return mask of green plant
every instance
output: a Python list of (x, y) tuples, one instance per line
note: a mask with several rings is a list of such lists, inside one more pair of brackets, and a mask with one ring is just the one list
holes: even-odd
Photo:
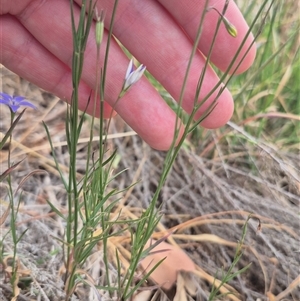
[[(201, 103), (197, 102), (202, 88), (205, 72), (208, 67), (210, 58), (219, 27), (224, 23), (230, 35), (238, 35), (234, 26), (234, 20), (227, 20), (224, 16), (228, 3), (227, 2), (222, 12), (216, 11), (220, 16), (218, 25), (213, 37), (213, 42), (207, 57), (207, 61), (199, 78), (194, 100), (194, 106), (190, 114), (184, 114), (180, 107), (182, 103), (190, 68), (201, 34), (204, 17), (207, 11), (204, 10), (200, 20), (196, 38), (184, 79), (179, 100), (177, 105), (172, 104), (177, 116), (173, 142), (166, 156), (157, 187), (149, 207), (143, 211), (137, 219), (131, 220), (123, 220), (120, 212), (115, 219), (111, 218), (124, 190), (110, 189), (110, 184), (119, 174), (114, 174), (113, 169), (117, 156), (117, 150), (113, 150), (108, 147), (107, 138), (110, 120), (104, 121), (103, 114), (105, 84), (108, 54), (114, 19), (113, 14), (105, 55), (103, 68), (99, 68), (95, 74), (96, 82), (94, 97), (90, 97), (87, 104), (92, 104), (94, 114), (96, 109), (97, 95), (100, 99), (100, 120), (91, 118), (90, 136), (86, 155), (85, 172), (83, 177), (79, 178), (77, 173), (78, 143), (86, 113), (78, 113), (79, 84), (84, 64), (84, 55), (87, 41), (94, 15), (96, 18), (96, 38), (97, 50), (96, 65), (99, 66), (104, 16), (103, 12), (97, 13), (92, 0), (83, 1), (79, 20), (76, 24), (73, 12), (73, 1), (70, 2), (74, 48), (72, 65), (73, 79), (73, 93), (71, 103), (67, 110), (66, 131), (69, 156), (69, 170), (66, 177), (60, 167), (49, 131), (45, 123), (45, 128), (51, 147), (54, 159), (67, 195), (67, 214), (65, 215), (49, 201), (49, 206), (66, 224), (65, 238), (60, 239), (64, 249), (66, 271), (64, 276), (66, 295), (65, 299), (69, 300), (79, 284), (87, 284), (93, 288), (107, 291), (111, 297), (116, 297), (120, 300), (129, 300), (143, 284), (151, 271), (136, 281), (136, 276), (140, 262), (150, 251), (143, 249), (155, 231), (161, 217), (158, 201), (159, 195), (164, 184), (180, 151), (185, 146), (185, 141), (189, 134), (202, 135), (202, 130), (198, 130), (198, 125), (208, 116), (217, 103), (218, 97), (226, 87), (230, 86), (236, 98), (241, 100), (242, 106), (237, 104), (235, 117), (245, 121), (251, 113), (246, 111), (245, 106), (262, 87), (252, 88), (252, 82), (264, 82), (273, 70), (267, 72), (264, 68), (268, 67), (269, 62), (279, 58), (283, 46), (271, 56), (272, 49), (266, 49), (261, 58), (259, 68), (253, 75), (244, 75), (235, 79), (229, 72), (233, 65), (241, 48), (235, 55), (232, 62), (217, 84), (206, 96)], [(270, 13), (272, 22), (269, 29), (270, 38), (274, 30), (275, 21), (278, 11), (284, 7), (275, 1), (265, 1), (260, 2), (258, 11), (252, 21), (248, 35), (254, 30), (257, 40)], [(93, 283), (83, 269), (86, 262), (95, 248), (100, 245), (102, 249), (105, 268), (105, 286), (102, 287)], [(130, 233), (131, 258), (127, 269), (123, 267), (118, 248), (112, 254), (109, 244), (112, 237), (121, 234)], [(234, 261), (228, 272), (222, 275), (222, 283), (212, 291), (212, 298), (217, 298), (219, 287), (247, 269), (245, 268), (237, 272), (232, 271), (241, 257), (241, 250), (246, 232), (246, 223), (243, 229), (242, 239), (238, 247)], [(142, 64), (134, 72), (132, 60), (124, 77), (124, 85), (115, 103), (116, 107), (124, 94), (144, 72), (145, 68)], [(200, 107), (215, 91), (218, 95), (215, 100), (206, 111), (201, 118), (195, 121), (195, 117)], [(240, 140), (245, 138), (252, 140), (246, 135), (234, 135), (225, 135), (230, 146), (238, 144)], [(99, 135), (98, 152), (94, 152), (92, 145), (95, 124), (99, 127)], [(271, 104), (271, 99), (260, 102), (258, 112), (266, 114)], [(290, 74), (297, 74), (297, 69), (291, 64), (299, 59), (296, 52), (291, 61)], [(115, 261), (116, 279), (113, 279), (110, 260), (113, 255)], [(263, 135), (266, 121), (262, 121), (259, 128), (258, 136)], [(180, 120), (184, 122), (183, 136), (179, 140)], [(295, 42), (295, 34), (289, 40), (288, 46), (292, 49)], [(13, 212), (11, 229), (16, 232)], [(3, 141), (8, 138), (16, 122), (12, 122), (11, 129)], [(296, 126), (291, 121), (287, 130)], [(19, 242), (19, 237), (14, 237), (15, 245)], [(156, 87), (160, 86), (155, 80), (151, 79)], [(115, 1), (115, 11), (119, 1)], [(246, 81), (244, 85), (240, 85), (242, 81)], [(274, 4), (278, 5), (273, 11)], [(252, 132), (250, 125), (248, 131)]]
[[(19, 276), (18, 271), (19, 268), (17, 252), (17, 247), (24, 234), (26, 233), (26, 230), (19, 235), (16, 227), (17, 218), (20, 204), (20, 196), (17, 200), (17, 204), (15, 204), (15, 194), (19, 189), (22, 184), (21, 182), (15, 192), (12, 185), (12, 177), (11, 173), (16, 169), (22, 161), (15, 163), (11, 163), (11, 149), (9, 148), (7, 161), (8, 165), (7, 169), (2, 173), (0, 175), (0, 182), (6, 182), (7, 197), (9, 201), (9, 205), (0, 218), (0, 226), (4, 223), (10, 213), (10, 231), (3, 236), (3, 241), (10, 233), (13, 241), (13, 254), (8, 256), (10, 260), (6, 260), (7, 264), (4, 264), (3, 245), (2, 247), (1, 262), (4, 266), (8, 264), (11, 268), (10, 276), (10, 282), (13, 289), (13, 297), (17, 297), (20, 291), (18, 287)], [(5, 93), (0, 92), (0, 104), (6, 105), (10, 111), (10, 126), (0, 143), (0, 152), (7, 142), (11, 145), (14, 127), (15, 128), (25, 112), (26, 108), (17, 116), (18, 109), (23, 106), (35, 109), (36, 107), (22, 96), (15, 96), (13, 97)]]
[[(66, 221), (66, 239), (63, 243), (66, 249), (66, 269), (65, 282), (67, 294), (66, 301), (70, 298), (79, 283), (86, 282), (82, 274), (82, 267), (96, 245), (102, 243), (107, 286), (101, 288), (108, 291), (112, 297), (116, 291), (119, 300), (128, 300), (144, 282), (149, 275), (151, 271), (135, 284), (134, 279), (140, 261), (145, 255), (144, 247), (153, 234), (160, 219), (160, 214), (157, 205), (158, 197), (176, 158), (187, 136), (208, 116), (215, 106), (218, 98), (224, 90), (232, 76), (228, 76), (228, 72), (232, 67), (241, 50), (243, 45), (238, 50), (226, 72), (221, 76), (220, 80), (216, 85), (204, 98), (199, 104), (198, 99), (202, 88), (205, 72), (209, 65), (209, 61), (219, 28), (223, 22), (229, 33), (233, 36), (237, 34), (234, 25), (224, 17), (228, 5), (227, 1), (219, 19), (205, 65), (200, 76), (194, 98), (194, 106), (192, 112), (184, 117), (185, 125), (182, 136), (179, 140), (180, 122), (184, 115), (180, 108), (185, 90), (190, 69), (201, 35), (204, 17), (207, 11), (203, 11), (192, 51), (182, 86), (180, 97), (176, 109), (177, 117), (172, 145), (167, 153), (158, 184), (149, 207), (142, 214), (138, 219), (133, 221), (117, 220), (111, 221), (110, 217), (114, 206), (118, 203), (118, 198), (113, 201), (110, 199), (123, 191), (108, 190), (110, 181), (118, 175), (112, 175), (112, 168), (116, 155), (116, 151), (107, 149), (106, 138), (110, 121), (106, 124), (102, 115), (99, 120), (99, 157), (95, 160), (89, 145), (86, 163), (86, 172), (82, 179), (78, 180), (76, 172), (77, 146), (85, 114), (78, 116), (78, 88), (84, 62), (84, 54), (87, 40), (94, 13), (95, 15), (93, 1), (83, 1), (79, 23), (75, 24), (73, 13), (73, 4), (71, 0), (72, 26), (74, 46), (72, 72), (73, 70), (73, 95), (67, 114), (66, 132), (70, 157), (68, 179), (65, 179), (56, 158), (54, 157), (68, 196), (68, 213), (65, 217), (51, 204), (52, 209), (62, 218)], [(115, 255), (117, 262), (117, 286), (111, 283), (108, 246), (110, 237), (116, 234), (113, 226), (118, 223), (125, 225), (131, 234), (131, 258), (128, 269), (123, 273), (117, 249)], [(103, 69), (97, 71), (96, 78), (99, 84), (95, 88), (95, 98), (89, 101), (93, 101), (94, 113), (96, 106), (96, 98), (98, 93), (101, 101), (101, 114), (103, 114), (103, 106), (107, 60), (114, 19), (113, 13)], [(131, 85), (140, 78), (145, 69), (142, 65), (135, 71), (131, 62), (126, 73), (122, 90), (115, 102), (115, 107)], [(97, 17), (97, 30), (96, 34), (97, 52), (96, 64), (98, 65), (101, 45), (101, 30), (103, 30), (103, 13)], [(196, 114), (205, 101), (217, 90), (217, 97), (204, 113), (202, 117), (194, 121)], [(266, 0), (253, 22), (242, 44), (244, 44), (267, 1)], [(45, 125), (49, 141), (52, 145), (51, 138), (48, 130)], [(90, 131), (90, 143), (91, 143), (94, 131)], [(102, 226), (100, 231), (95, 231), (98, 225)], [(119, 1), (115, 1), (115, 11)], [(92, 128), (95, 121), (92, 117)], [(221, 84), (226, 78), (225, 85)]]
[[(251, 263), (250, 263), (241, 269), (237, 271), (234, 271), (235, 268), (243, 255), (243, 251), (242, 250), (244, 247), (244, 243), (247, 232), (247, 228), (249, 221), (252, 217), (251, 213), (245, 222), (245, 224), (243, 225), (241, 238), (238, 243), (232, 263), (226, 272), (222, 270), (221, 280), (218, 286), (213, 285), (212, 289), (209, 296), (209, 301), (216, 300), (219, 298), (228, 296), (228, 294), (232, 294), (233, 293), (224, 294), (220, 294), (220, 291), (221, 287), (228, 283), (239, 275), (246, 272), (249, 267), (250, 267)], [(258, 230), (260, 230), (261, 225), (259, 220)], [(220, 275), (216, 275), (217, 278)]]

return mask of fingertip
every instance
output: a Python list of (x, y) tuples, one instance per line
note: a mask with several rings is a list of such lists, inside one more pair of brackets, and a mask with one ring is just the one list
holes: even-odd
[[(216, 105), (212, 112), (200, 123), (204, 128), (211, 129), (215, 129), (224, 126), (230, 119), (231, 118), (234, 111), (234, 104), (233, 99), (230, 93), (227, 89), (225, 89), (219, 98), (216, 103)], [(201, 114), (203, 117), (203, 112), (199, 112), (196, 117), (197, 119), (201, 118)]]
[[(236, 28), (237, 33), (235, 37), (231, 36), (227, 30), (225, 24), (220, 24), (213, 49), (210, 58), (213, 64), (223, 72), (227, 71), (231, 74), (239, 74), (245, 72), (253, 64), (256, 54), (256, 47), (253, 34), (251, 33), (248, 25), (240, 10), (235, 3), (231, 0), (225, 14), (226, 19)], [(217, 24), (219, 16), (214, 11), (210, 11), (208, 15), (206, 26), (199, 43), (201, 51), (207, 56), (209, 52), (212, 39), (214, 37), (216, 28), (216, 27), (211, 24)], [(220, 11), (222, 11), (224, 6), (224, 1), (220, 1), (213, 6)]]
[[(85, 82), (81, 81), (79, 88), (79, 110), (80, 110), (84, 112), (85, 110), (88, 114), (97, 118), (100, 118), (101, 114), (101, 109), (103, 109), (103, 118), (106, 119), (113, 117), (118, 114), (112, 108), (105, 100), (103, 103), (103, 107), (102, 107), (100, 98), (97, 95), (96, 102), (96, 106), (94, 106), (95, 98), (95, 91), (91, 90), (91, 89)], [(71, 96), (66, 96), (61, 99), (63, 99), (70, 103)]]
[[(106, 119), (112, 118), (116, 116), (117, 114), (117, 112), (113, 110), (111, 106), (106, 102), (104, 102), (103, 107), (103, 118)], [(99, 118), (100, 111), (99, 109), (99, 114), (98, 114), (95, 116)]]
[[(173, 144), (174, 138), (174, 131), (175, 127), (172, 127), (168, 126), (168, 127), (165, 131), (160, 134), (155, 136), (151, 136), (144, 138), (145, 142), (151, 146), (153, 148), (157, 150), (164, 151), (168, 151)], [(180, 120), (178, 123), (178, 131), (176, 134), (176, 138), (175, 147), (179, 143), (182, 138), (184, 131), (184, 126), (183, 124)]]
[(240, 74), (244, 72), (249, 69), (252, 65), (255, 59), (256, 55), (256, 44), (254, 43), (254, 39), (252, 34), (251, 33), (248, 39), (248, 41), (239, 55), (238, 58), (229, 72), (229, 73)]
[[(117, 112), (113, 110), (113, 109), (108, 103), (104, 101), (103, 106), (103, 118), (106, 119), (112, 118), (116, 116), (117, 114)], [(96, 115), (97, 119), (98, 118), (102, 115), (100, 115), (101, 110), (101, 106), (100, 109), (99, 109), (97, 114)], [(100, 107), (101, 103), (100, 100), (97, 101)]]

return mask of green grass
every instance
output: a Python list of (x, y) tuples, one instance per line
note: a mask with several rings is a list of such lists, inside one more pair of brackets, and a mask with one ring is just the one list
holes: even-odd
[[(106, 289), (111, 297), (115, 296), (120, 300), (128, 300), (146, 280), (149, 274), (141, 278), (137, 283), (134, 279), (140, 263), (145, 253), (145, 245), (155, 231), (161, 215), (157, 207), (158, 197), (176, 158), (187, 136), (213, 107), (214, 103), (207, 110), (199, 121), (194, 122), (193, 118), (201, 104), (195, 103), (193, 111), (186, 119), (186, 126), (184, 134), (178, 145), (174, 143), (177, 139), (178, 131), (175, 131), (173, 143), (166, 155), (164, 164), (161, 171), (161, 175), (149, 206), (137, 220), (129, 222), (118, 218), (112, 223), (110, 217), (114, 207), (118, 204), (118, 199), (112, 202), (111, 197), (122, 192), (117, 190), (108, 191), (107, 189), (112, 178), (112, 166), (116, 155), (116, 151), (108, 151), (105, 138), (99, 140), (99, 158), (95, 161), (89, 161), (92, 159), (91, 148), (88, 148), (86, 173), (78, 183), (76, 172), (77, 152), (77, 146), (84, 118), (78, 115), (78, 86), (84, 61), (83, 55), (93, 13), (91, 9), (86, 20), (84, 14), (85, 9), (83, 5), (81, 17), (78, 25), (73, 22), (73, 39), (74, 43), (73, 64), (73, 98), (67, 114), (66, 131), (70, 157), (69, 168), (69, 178), (65, 180), (61, 177), (68, 195), (68, 213), (66, 217), (60, 214), (58, 209), (51, 204), (52, 209), (65, 220), (67, 226), (64, 244), (66, 252), (66, 268), (65, 283), (67, 295), (66, 300), (70, 298), (79, 283), (86, 283), (81, 274), (82, 268), (95, 246), (101, 242), (103, 246), (103, 254), (105, 267)], [(128, 225), (124, 229), (117, 232), (119, 234), (128, 229), (131, 236), (131, 255), (128, 268), (124, 274), (122, 268), (117, 249), (115, 255), (118, 279), (116, 288), (111, 281), (108, 239), (116, 234), (114, 230), (114, 224)], [(177, 103), (181, 104), (190, 66), (201, 34), (202, 21), (200, 22), (196, 39), (190, 58), (183, 84), (180, 98)], [(96, 76), (99, 80), (99, 91), (100, 99), (104, 99), (106, 60), (102, 71), (98, 70)], [(106, 134), (105, 129), (105, 121), (101, 117), (99, 123), (100, 137)], [(195, 99), (197, 99), (202, 85), (202, 77), (200, 77)], [(101, 231), (95, 237), (95, 230), (100, 223)], [(176, 112), (179, 118), (183, 112), (177, 108)], [(221, 82), (213, 89), (219, 90)], [(101, 44), (97, 43), (98, 55)], [(110, 48), (106, 47), (106, 58)], [(122, 96), (126, 91), (119, 91)], [(51, 142), (51, 137), (48, 132), (48, 138)], [(208, 65), (204, 66), (204, 73)], [(223, 20), (221, 18), (218, 27)], [(58, 161), (56, 165), (59, 171)], [(217, 27), (214, 37), (218, 31)], [(91, 8), (91, 2), (88, 2)]]
[[(108, 291), (111, 298), (116, 297), (120, 300), (128, 300), (146, 280), (149, 274), (136, 282), (135, 277), (141, 260), (149, 250), (144, 251), (144, 246), (155, 231), (161, 216), (157, 203), (162, 188), (182, 147), (201, 150), (203, 155), (212, 158), (216, 149), (212, 139), (212, 134), (219, 150), (226, 154), (232, 154), (241, 148), (247, 151), (242, 164), (256, 172), (255, 157), (249, 154), (252, 149), (254, 154), (258, 154), (260, 141), (270, 143), (285, 151), (294, 152), (298, 150), (299, 138), (299, 125), (300, 65), (298, 35), (299, 23), (295, 2), (265, 1), (273, 4), (257, 39), (258, 48), (256, 61), (248, 72), (230, 79), (229, 87), (235, 99), (235, 111), (232, 121), (243, 128), (237, 135), (230, 126), (212, 132), (197, 127), (189, 137), (189, 130), (194, 127), (193, 116), (197, 109), (197, 104), (191, 116), (184, 115), (165, 90), (148, 74), (148, 78), (187, 125), (186, 133), (178, 146), (173, 145), (167, 154), (158, 184), (149, 207), (135, 220), (124, 220), (120, 217), (111, 222), (111, 215), (125, 191), (109, 190), (109, 184), (120, 174), (112, 174), (118, 154), (115, 150), (108, 150), (106, 142), (106, 123), (103, 118), (98, 121), (91, 119), (91, 123), (99, 129), (99, 158), (94, 158), (90, 146), (87, 151), (85, 175), (79, 181), (76, 173), (77, 147), (85, 115), (78, 114), (78, 86), (84, 61), (83, 55), (93, 13), (92, 8), (86, 20), (83, 6), (79, 25), (73, 23), (74, 52), (73, 57), (73, 98), (67, 114), (66, 131), (69, 155), (69, 171), (67, 179), (60, 169), (58, 159), (54, 158), (68, 197), (68, 212), (65, 216), (53, 204), (49, 203), (50, 208), (66, 223), (66, 233), (64, 238), (60, 240), (63, 247), (66, 259), (65, 263), (66, 271), (64, 278), (67, 293), (65, 299), (69, 300), (79, 284), (83, 283), (101, 289), (86, 280), (82, 271), (95, 246), (101, 243), (103, 252), (106, 278), (106, 286), (100, 288)], [(128, 269), (124, 273), (117, 249), (114, 255), (118, 275), (116, 284), (111, 282), (109, 238), (126, 233), (130, 235), (131, 256)], [(16, 222), (19, 207), (14, 205), (10, 174), (8, 180), (11, 215), (11, 232), (14, 243), (13, 258), (13, 276), (11, 283), (14, 288), (17, 277), (17, 246), (23, 234), (17, 237)], [(238, 1), (250, 25), (255, 16), (254, 13), (262, 3), (242, 1)], [(222, 285), (230, 281), (235, 274), (232, 270), (241, 258), (241, 245), (245, 238), (246, 225), (243, 229), (241, 242), (238, 246), (233, 264), (228, 273), (223, 274)], [(103, 99), (105, 84), (105, 68), (96, 75), (99, 83), (99, 96)], [(262, 15), (253, 30), (254, 34), (261, 29)], [(217, 297), (220, 286), (212, 290), (211, 300)], [(50, 143), (52, 139), (46, 126), (45, 126)], [(100, 224), (101, 231), (96, 231)], [(8, 159), (9, 169), (12, 165)], [(92, 141), (93, 132), (90, 137)]]
[[(273, 3), (263, 25), (263, 14), (259, 19), (253, 30), (254, 35), (260, 31), (262, 26), (262, 30), (257, 39), (257, 55), (253, 65), (244, 73), (231, 78), (228, 86), (234, 98), (235, 110), (232, 120), (238, 124), (245, 125), (245, 129), (257, 139), (261, 138), (276, 145), (281, 149), (294, 152), (298, 150), (300, 129), (299, 125), (300, 105), (300, 54), (298, 36), (300, 25), (296, 3), (292, 1), (285, 2), (279, 1), (269, 1), (269, 5)], [(254, 2), (236, 1), (250, 25), (255, 13), (263, 2)], [(199, 127), (192, 133), (192, 143), (197, 146), (199, 140), (204, 141), (210, 140), (210, 132)], [(178, 109), (172, 98), (152, 76), (148, 74), (150, 80), (168, 103), (174, 110)], [(221, 76), (223, 75), (218, 69), (214, 70)], [(226, 126), (219, 131), (226, 131)], [(233, 140), (234, 145), (239, 142)]]
[[(258, 138), (262, 138), (268, 141), (276, 144), (281, 148), (295, 151), (299, 140), (299, 120), (293, 119), (300, 115), (300, 107), (299, 103), (300, 91), (300, 64), (298, 34), (300, 27), (296, 3), (292, 1), (283, 2), (281, 1), (275, 1), (266, 20), (262, 32), (258, 38), (257, 43), (258, 47), (256, 60), (250, 70), (243, 74), (233, 78), (229, 86), (233, 94), (235, 101), (235, 113), (233, 119), (236, 123), (240, 123), (245, 122), (247, 131)], [(249, 23), (251, 18), (251, 13), (244, 13)], [(253, 121), (246, 121), (252, 118)]]

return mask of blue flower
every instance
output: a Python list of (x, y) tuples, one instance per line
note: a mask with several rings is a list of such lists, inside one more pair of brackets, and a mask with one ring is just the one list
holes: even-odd
[(11, 96), (5, 93), (0, 92), (0, 104), (2, 104), (6, 105), (11, 109), (13, 113), (16, 113), (17, 111), (21, 106), (28, 107), (35, 109), (36, 109), (36, 106), (35, 106), (31, 103), (29, 101), (25, 100), (25, 97), (21, 96)]
[(141, 78), (147, 66), (141, 65), (135, 70), (134, 71), (133, 60), (131, 59), (128, 66), (125, 77), (124, 85), (123, 86), (123, 90), (126, 91), (135, 83)]

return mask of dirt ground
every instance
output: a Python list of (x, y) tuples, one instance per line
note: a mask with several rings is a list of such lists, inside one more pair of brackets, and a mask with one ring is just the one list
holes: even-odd
[[(200, 275), (189, 279), (196, 285), (196, 293), (193, 297), (187, 292), (187, 300), (207, 300), (212, 284), (211, 278), (230, 267), (235, 251), (236, 242), (240, 239), (242, 226), (250, 212), (255, 218), (250, 220), (245, 242), (244, 254), (238, 266), (242, 268), (251, 262), (249, 270), (230, 282), (230, 286), (236, 290), (236, 296), (228, 296), (223, 300), (295, 300), (300, 300), (299, 275), (299, 219), (300, 191), (299, 176), (300, 164), (298, 155), (284, 153), (277, 148), (263, 143), (259, 147), (252, 144), (242, 145), (230, 153), (220, 144), (222, 152), (215, 145), (217, 134), (194, 146), (188, 145), (179, 155), (159, 199), (162, 215), (160, 226), (155, 235), (156, 239), (163, 237), (168, 229), (178, 229), (172, 238), (187, 253), (197, 266)], [(22, 197), (16, 226), (19, 234), (27, 230), (18, 245), (20, 295), (16, 300), (64, 300), (64, 287), (62, 278), (63, 264), (63, 247), (56, 237), (63, 238), (65, 225), (46, 203), (47, 199), (66, 213), (66, 195), (54, 165), (42, 121), (48, 125), (55, 145), (55, 151), (64, 172), (67, 172), (68, 159), (64, 128), (66, 105), (50, 94), (43, 91), (1, 67), (1, 91), (11, 94), (24, 96), (38, 106), (38, 111), (28, 109), (13, 133), (14, 139), (11, 146), (13, 163), (24, 160), (13, 174), (13, 187), (15, 191), (21, 180), (34, 170), (43, 170), (43, 173), (33, 173), (14, 197)], [(129, 169), (114, 180), (112, 187), (122, 189), (140, 180), (121, 200), (123, 208), (138, 216), (142, 209), (148, 206), (159, 179), (165, 153), (156, 151), (146, 145), (117, 117), (112, 124), (112, 133), (120, 133), (119, 137), (110, 139), (110, 147), (118, 149), (119, 164), (115, 171)], [(11, 300), (11, 286), (9, 280), (9, 261), (13, 251), (12, 236), (7, 234), (10, 219), (9, 216), (0, 228), (3, 251), (0, 264), (0, 300)], [(84, 268), (99, 285), (103, 283), (103, 262), (100, 245)], [(84, 125), (78, 151), (78, 174), (84, 173), (85, 139), (89, 133), (89, 120)], [(150, 282), (151, 296), (139, 300), (172, 300), (176, 289), (165, 293)], [(9, 125), (9, 110), (1, 105), (0, 110), (0, 132), (5, 133)], [(80, 287), (71, 300), (95, 300), (88, 288)], [(4, 182), (0, 185), (1, 216), (8, 206)], [(8, 147), (0, 153), (0, 174), (7, 168)], [(235, 135), (236, 131), (228, 126), (228, 131)], [(130, 245), (124, 243), (123, 247), (130, 251)], [(262, 231), (257, 231), (259, 218)], [(110, 300), (101, 292), (103, 300)], [(121, 238), (115, 245), (122, 244)]]

